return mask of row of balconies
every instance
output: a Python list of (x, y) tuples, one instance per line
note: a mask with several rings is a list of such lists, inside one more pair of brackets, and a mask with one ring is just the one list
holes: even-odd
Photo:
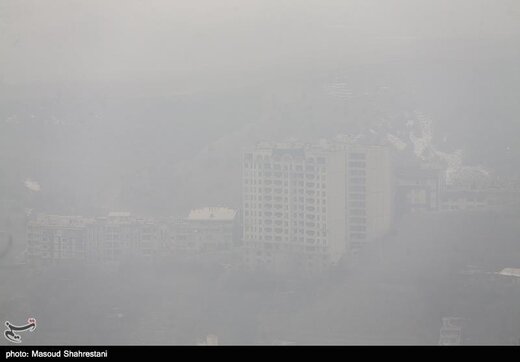
[(354, 216), (366, 216), (366, 210), (364, 209), (349, 209), (349, 215)]
[(349, 235), (351, 239), (366, 239), (366, 233), (350, 233)]
[(366, 178), (364, 177), (352, 177), (347, 181), (352, 185), (356, 185), (360, 184), (365, 185), (366, 183)]
[(366, 189), (365, 185), (349, 185), (348, 190), (352, 193), (359, 193), (363, 194), (366, 193)]
[(353, 232), (366, 232), (366, 226), (364, 225), (350, 225), (349, 228), (350, 231)]
[(263, 241), (275, 242), (282, 243), (280, 242), (293, 243), (303, 244), (310, 245), (321, 245), (325, 246), (329, 244), (325, 238), (315, 237), (310, 238), (308, 237), (300, 237), (278, 236), (270, 234), (256, 234), (252, 233), (245, 236), (245, 241), (258, 241), (262, 242)]
[(293, 170), (299, 171), (304, 170), (313, 171), (317, 169), (325, 169), (325, 162), (319, 162), (318, 164), (324, 166), (319, 166), (312, 162), (305, 163), (285, 162), (281, 163), (277, 162), (269, 162), (267, 163), (260, 160), (245, 160), (243, 164), (245, 169), (261, 169), (284, 170), (288, 171)]
[[(286, 213), (277, 218), (275, 215), (275, 220), (279, 220), (285, 222), (290, 222), (288, 221), (301, 223), (308, 222), (315, 222), (325, 224), (326, 222), (326, 216), (322, 214), (314, 214), (312, 215), (300, 213), (294, 213), (288, 214)], [(272, 220), (271, 217), (273, 216), (262, 215), (258, 215), (250, 214), (252, 215), (245, 214), (245, 222), (248, 222), (252, 224), (256, 224), (264, 222), (266, 220)]]
[(362, 161), (349, 161), (348, 164), (348, 168), (351, 169), (365, 169), (366, 167), (366, 162)]
[(352, 224), (366, 224), (366, 218), (364, 217), (349, 217), (349, 223)]
[(325, 200), (319, 200), (319, 199), (315, 202), (310, 201), (304, 202), (300, 202), (294, 201), (290, 203), (289, 202), (277, 201), (272, 202), (271, 200), (261, 201), (249, 201), (244, 202), (244, 210), (252, 209), (253, 210), (269, 209), (302, 210), (313, 211), (317, 208), (319, 209), (321, 205), (323, 209), (327, 204)]
[(307, 199), (304, 201), (297, 201), (295, 200), (290, 203), (286, 200), (275, 199), (268, 199), (263, 201), (251, 201), (247, 200), (244, 204), (244, 209), (280, 209), (285, 207), (285, 209), (298, 209), (303, 211), (306, 206), (309, 207), (319, 206), (325, 207), (327, 203), (325, 199)]
[[(269, 212), (265, 209), (272, 210), (277, 210), (281, 211), (282, 210), (288, 214), (289, 210), (289, 206), (285, 204), (274, 204), (276, 205), (269, 204), (259, 205), (256, 208), (255, 205), (250, 205), (247, 203), (245, 203), (244, 208), (244, 215), (248, 216), (251, 215), (256, 215), (253, 213), (262, 211)], [(290, 208), (292, 210), (300, 211), (304, 211), (308, 213), (313, 213), (317, 215), (324, 214), (326, 213), (326, 207), (319, 207), (319, 204), (317, 207), (310, 205), (303, 208), (301, 206), (295, 207)]]
[[(261, 229), (262, 225), (266, 226), (263, 230), (271, 231), (272, 226), (284, 228), (289, 228), (289, 223), (286, 221), (275, 220), (274, 223), (272, 219), (263, 219), (265, 220), (257, 219), (247, 224), (250, 225), (255, 225), (252, 227), (256, 228), (257, 227)], [(291, 224), (293, 227), (308, 228), (312, 228), (316, 230), (325, 230), (326, 224), (324, 221), (323, 223), (310, 221), (298, 221), (300, 222), (293, 221)], [(250, 226), (245, 226), (246, 230), (249, 230)], [(359, 225), (362, 222), (358, 222)]]
[(247, 185), (249, 184), (253, 185), (260, 184), (271, 184), (273, 183), (279, 185), (283, 184), (287, 186), (290, 182), (292, 186), (298, 183), (302, 185), (305, 180), (310, 181), (320, 181), (325, 182), (327, 178), (325, 174), (299, 174), (283, 175), (275, 175), (259, 173), (255, 175), (244, 175), (243, 183)]
[(348, 175), (358, 177), (366, 177), (366, 170), (364, 169), (352, 169), (348, 171)]
[[(307, 236), (314, 237), (325, 237), (327, 233), (325, 229), (316, 227), (312, 229), (306, 228), (305, 230), (299, 229), (278, 228), (264, 227), (253, 227), (251, 231), (246, 227), (245, 232), (250, 234), (269, 235), (269, 234), (276, 235), (290, 235), (288, 234), (297, 235)], [(351, 229), (351, 231), (364, 231), (366, 230), (361, 230)]]
[(365, 200), (357, 200), (355, 201), (349, 201), (348, 204), (348, 210), (357, 209), (365, 210), (366, 208), (366, 204)]
[(365, 153), (357, 152), (350, 152), (348, 156), (349, 160), (364, 160), (366, 159), (366, 155)]
[(244, 200), (266, 201), (270, 201), (272, 200), (288, 202), (290, 201), (294, 203), (297, 202), (302, 203), (306, 201), (315, 200), (322, 200), (324, 203), (328, 198), (324, 195), (324, 191), (320, 196), (320, 191), (312, 191), (314, 194), (307, 193), (309, 194), (304, 195), (303, 192), (297, 193), (274, 194), (272, 193), (264, 194), (254, 193), (248, 192), (243, 194)]
[[(298, 213), (294, 212), (285, 216), (287, 217), (291, 216), (292, 219), (300, 220), (299, 223), (308, 222), (318, 222), (322, 221), (325, 222), (325, 217), (322, 215), (308, 214)], [(282, 224), (282, 220), (283, 214), (280, 218), (272, 219), (272, 215), (258, 215), (255, 219), (260, 221), (264, 220), (264, 223)], [(248, 216), (250, 215), (245, 215)], [(296, 222), (298, 221), (293, 221)]]
[[(245, 179), (243, 185), (244, 183), (244, 190), (246, 190), (248, 186), (254, 186), (258, 185), (260, 189), (261, 185), (269, 186), (273, 185), (279, 187), (284, 186), (282, 187), (289, 188), (289, 181), (278, 180), (268, 179), (263, 178), (261, 179)], [(299, 180), (291, 180), (290, 185), (291, 183), (291, 189), (297, 188), (310, 187), (314, 188), (315, 187), (319, 187), (326, 183), (326, 178), (313, 178), (315, 179)]]
[(363, 202), (366, 198), (366, 195), (363, 193), (349, 193), (349, 200), (357, 200), (355, 201), (363, 200)]
[(312, 195), (300, 196), (274, 196), (270, 194), (268, 195), (260, 195), (249, 193), (244, 195), (244, 200), (253, 201), (267, 201), (284, 202), (288, 204), (289, 200), (293, 203), (301, 203), (308, 202), (313, 203), (317, 202), (326, 203), (327, 197), (318, 195), (316, 196)]

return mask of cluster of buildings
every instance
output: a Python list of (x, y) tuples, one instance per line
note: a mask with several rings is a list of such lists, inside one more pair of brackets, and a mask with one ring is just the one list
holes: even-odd
[(471, 183), (452, 185), (446, 184), (446, 171), (441, 167), (423, 164), (416, 167), (397, 167), (388, 148), (382, 145), (362, 144), (343, 137), (338, 137), (333, 140), (324, 140), (314, 143), (289, 142), (285, 143), (261, 143), (243, 154), (242, 175), (242, 204), (240, 210), (218, 207), (192, 210), (186, 218), (176, 219), (139, 218), (128, 213), (114, 212), (105, 217), (94, 217), (42, 215), (28, 224), (28, 242), (27, 257), (33, 262), (60, 262), (64, 260), (81, 260), (94, 263), (113, 263), (132, 257), (150, 257), (172, 253), (185, 253), (200, 254), (234, 250), (239, 250), (244, 264), (252, 268), (265, 267), (273, 270), (299, 268), (314, 270), (333, 265), (358, 253), (366, 244), (388, 232), (396, 215), (408, 212), (434, 212), (485, 208), (519, 196), (518, 190), (512, 193), (503, 187)]
[(237, 219), (235, 210), (224, 208), (205, 208), (191, 211), (188, 217), (181, 219), (162, 219), (140, 218), (125, 212), (112, 212), (108, 216), (92, 218), (77, 216), (40, 215), (28, 224), (27, 233), (28, 242), (27, 257), (31, 263), (59, 263), (67, 261), (82, 261), (88, 263), (117, 263), (129, 258), (140, 257), (152, 257), (170, 252), (204, 252), (230, 249), (237, 241)]
[(343, 139), (313, 143), (261, 143), (254, 149), (244, 153), (243, 161), (242, 194), (243, 203), (240, 211), (221, 207), (192, 210), (185, 219), (156, 219), (136, 217), (128, 213), (114, 212), (105, 217), (94, 217), (42, 215), (28, 224), (28, 242), (27, 257), (33, 262), (61, 262), (65, 260), (82, 260), (93, 263), (111, 263), (134, 257), (150, 257), (172, 253), (203, 253), (234, 250), (242, 251), (244, 265), (252, 267), (284, 268), (301, 267), (314, 269), (333, 264), (362, 248), (365, 243), (384, 234), (392, 224), (394, 176), (387, 147), (356, 144)]
[(461, 182), (451, 183), (446, 182), (445, 170), (441, 167), (428, 165), (422, 165), (415, 168), (402, 168), (396, 172), (396, 211), (401, 213), (412, 212), (446, 212), (491, 209), (497, 207), (520, 205), (520, 187), (516, 184), (504, 184), (495, 179), (491, 178), (485, 180), (469, 179)]

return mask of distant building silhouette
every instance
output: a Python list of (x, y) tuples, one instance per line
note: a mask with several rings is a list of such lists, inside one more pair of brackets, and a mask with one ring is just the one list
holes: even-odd
[(27, 255), (30, 262), (53, 263), (67, 261), (82, 261), (92, 263), (102, 262), (106, 263), (119, 262), (123, 257), (138, 256), (151, 256), (157, 248), (160, 235), (155, 221), (151, 219), (137, 218), (128, 213), (114, 212), (105, 217), (90, 218), (79, 216), (39, 215), (36, 220), (29, 222), (27, 227), (28, 245)]
[(246, 263), (252, 266), (269, 264), (276, 266), (278, 262), (283, 265), (290, 261), (300, 266), (313, 268), (337, 262), (340, 258), (362, 247), (364, 243), (385, 233), (392, 221), (393, 179), (390, 157), (386, 148), (381, 146), (356, 144), (345, 140), (332, 141), (323, 141), (313, 144), (293, 143), (261, 143), (253, 150), (245, 153), (243, 159), (243, 228), (244, 244), (247, 251)]
[(151, 218), (136, 217), (127, 212), (111, 212), (108, 216), (91, 218), (80, 216), (40, 215), (26, 226), (28, 239), (27, 258), (29, 262), (37, 264), (50, 264), (68, 261), (112, 264), (131, 257), (147, 258), (168, 253), (200, 253), (216, 251), (231, 250), (239, 238), (237, 210), (221, 207), (208, 207), (200, 209), (192, 210), (187, 218), (181, 219), (160, 220)]
[(237, 210), (223, 207), (208, 207), (204, 208), (191, 210), (188, 217), (174, 222), (167, 225), (167, 242), (170, 249), (199, 253), (203, 252), (229, 250), (235, 245), (239, 237)]

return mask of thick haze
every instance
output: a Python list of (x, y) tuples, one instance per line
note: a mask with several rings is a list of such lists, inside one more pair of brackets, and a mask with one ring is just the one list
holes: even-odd
[[(469, 0), (325, 1), (137, 1), (133, 0), (91, 1), (2, 1), (0, 12), (2, 61), (1, 80), (9, 84), (40, 82), (79, 82), (181, 79), (188, 77), (215, 77), (238, 76), (275, 67), (285, 70), (295, 67), (337, 66), (341, 62), (375, 62), (380, 57), (389, 56), (393, 47), (426, 41), (475, 40), (520, 36), (520, 4), (516, 1)], [(439, 45), (438, 52), (445, 50)]]
[[(437, 344), (442, 317), (459, 316), (469, 319), (467, 344), (515, 344), (520, 340), (519, 283), (503, 285), (488, 276), (504, 268), (520, 268), (518, 206), (497, 210), (398, 214), (390, 232), (361, 252), (355, 263), (343, 265), (315, 278), (280, 278), (269, 271), (255, 274), (222, 267), (233, 264), (235, 255), (221, 262), (166, 257), (155, 264), (125, 262), (112, 274), (96, 268), (61, 265), (33, 274), (21, 261), (27, 249), (27, 225), (39, 214), (105, 216), (114, 211), (153, 217), (185, 217), (194, 208), (222, 206), (242, 211), (242, 153), (260, 141), (315, 140), (347, 134), (358, 140), (370, 140), (389, 148), (393, 162), (410, 169), (439, 161), (455, 174), (485, 176), (501, 185), (520, 185), (520, 0), (0, 0), (0, 291), (0, 322), (33, 314), (42, 321), (39, 344), (194, 343), (214, 332), (226, 343), (369, 344)], [(148, 328), (163, 317), (171, 323), (149, 335)], [(72, 331), (72, 322), (77, 316), (83, 321), (82, 330)], [(114, 325), (129, 333), (113, 334)], [(89, 298), (101, 294), (107, 298)]]
[[(366, 131), (385, 122), (393, 129), (401, 127), (417, 111), (433, 119), (436, 142), (447, 139), (446, 152), (461, 148), (469, 162), (512, 172), (509, 163), (520, 158), (520, 152), (514, 141), (518, 126), (520, 86), (520, 52), (517, 45), (520, 32), (520, 4), (516, 1), (401, 1), (64, 1), (1, 1), (0, 6), (0, 113), (5, 152), (2, 161), (9, 188), (20, 187), (26, 178), (39, 182), (43, 192), (31, 202), (44, 207), (75, 213), (101, 207), (105, 210), (138, 206), (152, 212), (178, 212), (210, 202), (237, 206), (238, 161), (242, 148), (261, 139), (319, 136)], [(348, 95), (329, 94), (328, 86), (340, 82)], [(204, 163), (216, 164), (203, 153), (207, 150), (224, 165), (212, 171)], [(184, 167), (189, 164), (191, 175)]]

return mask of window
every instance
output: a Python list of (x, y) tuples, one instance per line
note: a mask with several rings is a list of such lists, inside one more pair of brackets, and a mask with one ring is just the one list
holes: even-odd
[(358, 232), (366, 232), (366, 226), (362, 225), (352, 225), (350, 228), (351, 231)]
[(351, 185), (349, 189), (352, 192), (365, 192), (366, 190), (364, 185)]
[(354, 170), (350, 170), (350, 175), (355, 176), (362, 176), (364, 177), (366, 173), (364, 169), (352, 169)]
[(360, 184), (365, 184), (366, 180), (365, 178), (361, 178), (358, 177), (354, 178), (350, 178), (350, 183), (353, 184), (359, 185)]
[(351, 161), (348, 164), (349, 168), (365, 168), (366, 166), (365, 162)]
[(365, 234), (361, 233), (351, 233), (350, 236), (352, 239), (363, 239), (365, 238)]
[(366, 156), (364, 153), (350, 153), (349, 155), (349, 159), (354, 160), (365, 160)]
[(363, 209), (355, 209), (350, 211), (350, 215), (357, 216), (364, 216), (365, 214), (365, 210)]
[(353, 201), (349, 202), (349, 207), (354, 208), (359, 208), (363, 209), (367, 207), (366, 206), (365, 202), (357, 201)]

